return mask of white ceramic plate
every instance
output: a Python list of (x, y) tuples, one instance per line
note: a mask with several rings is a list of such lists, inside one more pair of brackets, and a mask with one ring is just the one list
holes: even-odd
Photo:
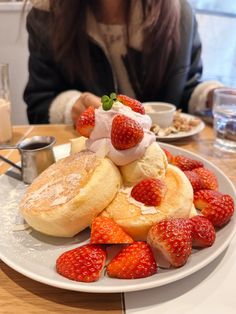
[[(82, 283), (69, 280), (57, 274), (55, 270), (55, 262), (57, 258), (61, 253), (78, 246), (87, 242), (89, 237), (89, 232), (85, 231), (73, 238), (55, 238), (44, 235), (29, 229), (21, 231), (15, 231), (15, 226), (22, 223), (22, 218), (19, 213), (18, 208), (19, 201), (25, 190), (25, 185), (21, 182), (14, 179), (6, 175), (0, 176), (0, 219), (1, 223), (0, 234), (0, 258), (8, 265), (20, 273), (34, 280), (53, 286), (70, 290), (97, 293), (109, 293), (135, 291), (142, 290), (164, 285), (176, 281), (189, 275), (199, 270), (212, 261), (228, 246), (236, 229), (236, 218), (234, 217), (224, 228), (217, 232), (217, 236), (216, 241), (211, 248), (204, 249), (193, 252), (186, 265), (178, 269), (166, 270), (159, 270), (158, 274), (143, 279), (129, 280), (125, 280), (113, 279), (106, 276), (94, 283)], [(206, 160), (196, 155), (179, 148), (166, 144), (161, 144), (174, 154), (180, 153), (193, 158), (201, 160), (208, 168), (214, 171), (218, 178), (220, 191), (232, 195), (236, 202), (236, 194), (234, 186), (228, 178), (217, 168)], [(59, 158), (64, 157), (69, 151), (69, 145), (56, 146), (55, 153)]]
[[(166, 136), (156, 136), (157, 141), (169, 142), (171, 141), (178, 140), (183, 138), (190, 137), (199, 133), (204, 129), (205, 125), (203, 121), (199, 118), (200, 119), (200, 123), (197, 126), (193, 127), (192, 128), (190, 131), (184, 131), (176, 133), (173, 133)], [(181, 113), (181, 115), (185, 118), (190, 120), (191, 119), (196, 118), (198, 117), (189, 114)]]

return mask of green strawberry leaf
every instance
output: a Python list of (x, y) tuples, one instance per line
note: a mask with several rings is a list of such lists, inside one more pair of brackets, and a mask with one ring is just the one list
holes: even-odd
[(116, 94), (116, 92), (115, 94), (114, 92), (110, 94), (110, 98), (113, 100), (116, 100), (117, 99)]
[(107, 111), (111, 109), (115, 100), (116, 100), (116, 95), (115, 93), (111, 93), (110, 96), (110, 97), (107, 95), (103, 95), (101, 98), (101, 99), (103, 110)]

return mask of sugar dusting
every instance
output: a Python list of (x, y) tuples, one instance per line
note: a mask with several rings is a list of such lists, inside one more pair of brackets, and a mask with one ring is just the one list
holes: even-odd
[[(0, 233), (0, 256), (4, 260), (5, 257), (24, 268), (30, 269), (33, 264), (37, 265), (37, 271), (46, 267), (47, 270), (54, 267), (56, 258), (63, 252), (69, 248), (76, 247), (88, 239), (88, 234), (86, 232), (72, 238), (56, 238), (44, 235), (30, 228), (22, 216), (19, 210), (19, 203), (27, 187), (21, 182), (3, 175), (0, 178), (0, 204), (1, 202), (0, 213), (1, 226)], [(76, 176), (72, 176), (67, 180), (74, 180)], [(58, 185), (57, 193), (61, 190)]]
[[(16, 265), (18, 269), (20, 268), (45, 277), (55, 277), (55, 262), (59, 255), (69, 249), (72, 249), (88, 242), (89, 236), (89, 231), (87, 230), (81, 232), (73, 238), (56, 238), (44, 235), (28, 227), (19, 210), (19, 203), (27, 187), (26, 185), (21, 182), (4, 175), (0, 175), (0, 219), (1, 223), (0, 234), (0, 258), (7, 263), (11, 260), (11, 266)], [(69, 147), (67, 148), (65, 156), (65, 145), (57, 146), (56, 157), (57, 160), (63, 158), (68, 155)], [(73, 173), (67, 177), (67, 180), (72, 183), (80, 179), (79, 175)]]
[(136, 200), (132, 197), (131, 198), (131, 193), (132, 187), (122, 187), (120, 190), (120, 192), (126, 194), (128, 202), (140, 208), (142, 214), (144, 215), (153, 214), (158, 214), (156, 213), (161, 212), (154, 206), (146, 206), (142, 203)]
[[(74, 173), (67, 175), (63, 176), (63, 175), (59, 178), (58, 179), (43, 185), (42, 187), (29, 194), (27, 199), (22, 206), (24, 208), (29, 208), (34, 206), (36, 202), (40, 201), (41, 203), (45, 200), (50, 200), (51, 202), (51, 206), (61, 205), (67, 202), (70, 198), (70, 194), (72, 194), (74, 190), (78, 185), (81, 179), (81, 175), (78, 173)], [(70, 187), (70, 192), (69, 194), (68, 192), (66, 197), (64, 194), (65, 187)]]
[(65, 196), (63, 196), (59, 198), (54, 200), (51, 204), (51, 206), (61, 205), (65, 203), (66, 203), (68, 198)]

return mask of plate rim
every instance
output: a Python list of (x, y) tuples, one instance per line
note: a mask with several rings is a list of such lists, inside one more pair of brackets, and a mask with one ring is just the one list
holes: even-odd
[[(48, 278), (33, 272), (22, 267), (10, 259), (0, 251), (0, 259), (12, 269), (29, 278), (47, 285), (58, 288), (74, 291), (92, 293), (118, 293), (140, 291), (162, 286), (175, 282), (188, 276), (198, 271), (209, 264), (221, 254), (229, 245), (236, 232), (236, 222), (234, 216), (229, 223), (233, 223), (232, 229), (224, 242), (220, 244), (218, 248), (214, 251), (214, 246), (211, 247), (213, 251), (210, 255), (194, 265), (187, 267), (188, 262), (191, 263), (191, 256), (187, 263), (187, 264), (180, 268), (173, 270), (173, 273), (166, 278), (164, 277), (160, 279), (157, 277), (157, 279), (149, 282), (147, 277), (142, 279), (128, 280), (128, 284), (126, 286), (127, 280), (124, 280), (124, 285), (112, 286), (114, 285), (106, 286), (102, 285), (102, 280), (100, 278), (101, 286), (93, 286), (93, 283), (83, 283), (69, 280), (63, 277), (59, 278), (64, 281), (58, 281), (57, 276), (61, 276), (55, 272), (55, 279)], [(197, 154), (182, 148), (166, 143), (160, 143), (161, 146), (168, 149), (178, 150), (183, 153), (190, 155), (205, 162), (207, 165), (216, 170), (217, 174), (220, 174), (227, 182), (231, 187), (234, 193), (234, 199), (236, 196), (236, 188), (230, 179), (224, 174), (222, 170), (215, 166), (214, 164), (203, 157)], [(65, 147), (70, 143), (56, 146), (59, 149)], [(143, 279), (148, 281), (142, 282), (141, 282)], [(155, 276), (159, 276), (157, 272)], [(120, 279), (115, 279), (120, 281)]]

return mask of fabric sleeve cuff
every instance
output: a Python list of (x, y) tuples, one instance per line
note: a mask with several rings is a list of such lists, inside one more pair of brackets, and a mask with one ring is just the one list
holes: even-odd
[(207, 98), (208, 93), (213, 89), (224, 86), (223, 84), (217, 81), (205, 81), (207, 82), (200, 83), (194, 90), (190, 98), (188, 108), (189, 113), (193, 114), (206, 108), (206, 104)]
[(75, 90), (71, 90), (69, 91), (63, 92), (58, 95), (53, 101), (51, 104), (49, 111), (49, 119), (50, 123), (55, 124), (63, 124), (61, 123), (71, 124), (72, 122), (71, 115), (71, 111), (72, 107), (76, 100), (80, 97), (81, 93), (81, 92)]
[(30, 1), (32, 5), (33, 6), (38, 9), (41, 10), (45, 11), (49, 11), (50, 9), (50, 4), (49, 0), (30, 0)]

